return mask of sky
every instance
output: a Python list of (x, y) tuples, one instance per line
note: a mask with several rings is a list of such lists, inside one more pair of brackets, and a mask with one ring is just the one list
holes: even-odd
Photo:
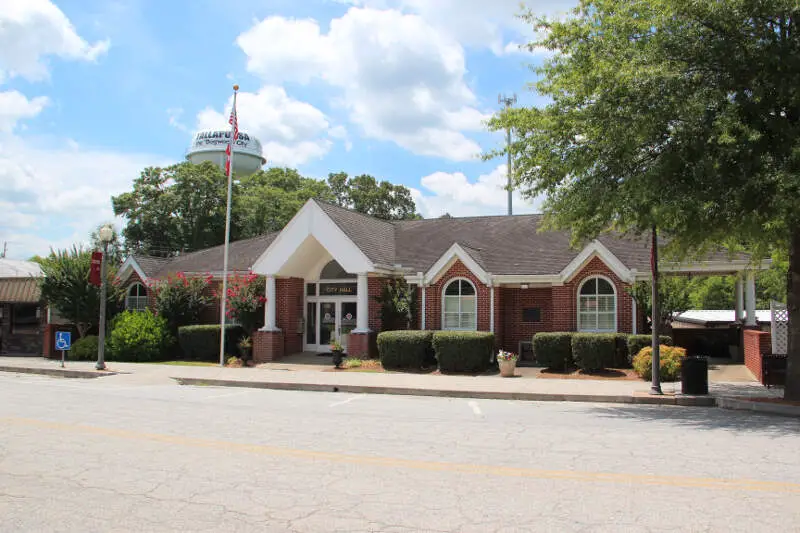
[[(535, 79), (530, 68), (544, 61), (547, 53), (519, 48), (534, 38), (531, 29), (515, 16), (521, 8), (518, 0), (249, 0), (245, 2), (125, 0), (0, 0), (0, 248), (6, 242), (8, 258), (22, 259), (84, 242), (99, 224), (111, 222), (121, 229), (125, 221), (114, 218), (109, 197), (129, 190), (142, 168), (181, 162), (196, 129), (226, 126), (235, 82), (241, 87), (237, 104), (240, 129), (256, 136), (262, 143), (268, 166), (290, 166), (309, 177), (324, 178), (331, 172), (364, 173), (410, 187), (420, 213), (426, 217), (506, 214), (507, 197), (503, 189), (507, 170), (502, 158), (483, 162), (479, 154), (503, 146), (504, 134), (488, 132), (485, 123), (499, 108), (498, 94), (518, 94), (520, 106), (542, 105), (543, 101), (527, 85)], [(573, 0), (529, 0), (526, 4), (540, 14), (557, 15), (572, 7)], [(540, 203), (514, 196), (514, 213), (537, 212)]]

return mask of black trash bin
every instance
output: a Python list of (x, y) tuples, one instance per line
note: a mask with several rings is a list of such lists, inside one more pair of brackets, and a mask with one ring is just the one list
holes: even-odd
[(682, 390), (683, 394), (700, 395), (708, 394), (708, 363), (706, 357), (696, 356), (685, 357), (682, 363), (681, 370), (681, 374)]

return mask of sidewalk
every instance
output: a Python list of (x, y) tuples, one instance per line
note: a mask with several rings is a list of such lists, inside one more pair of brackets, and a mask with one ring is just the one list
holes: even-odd
[(105, 380), (145, 383), (164, 383), (177, 382), (181, 384), (314, 391), (522, 400), (533, 401), (565, 401), (700, 406), (721, 406), (731, 408), (744, 408), (757, 411), (800, 416), (800, 406), (791, 406), (749, 399), (781, 398), (783, 389), (767, 389), (756, 382), (711, 382), (709, 396), (690, 396), (680, 394), (680, 383), (663, 383), (663, 396), (649, 396), (649, 384), (643, 381), (601, 380), (540, 379), (533, 377), (502, 378), (498, 375), (486, 376), (460, 376), (393, 373), (339, 372), (300, 369), (222, 368), (215, 366), (179, 366), (152, 364), (108, 362), (108, 371), (96, 371), (92, 362), (67, 362), (64, 369), (60, 369), (60, 361), (37, 358), (1, 357), (0, 371), (34, 373), (84, 378), (95, 377)]

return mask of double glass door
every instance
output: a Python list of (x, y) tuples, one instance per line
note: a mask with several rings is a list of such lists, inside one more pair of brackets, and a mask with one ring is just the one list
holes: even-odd
[(306, 349), (310, 351), (328, 351), (331, 342), (338, 338), (346, 352), (349, 333), (356, 328), (357, 318), (357, 303), (353, 301), (329, 300), (307, 301), (306, 312)]

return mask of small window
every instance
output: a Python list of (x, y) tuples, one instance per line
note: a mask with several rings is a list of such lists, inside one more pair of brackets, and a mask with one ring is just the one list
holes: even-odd
[(468, 280), (454, 280), (445, 287), (443, 298), (443, 329), (448, 330), (477, 330), (477, 301), (475, 288)]
[(309, 296), (316, 296), (317, 287), (317, 283), (307, 283), (306, 286), (306, 295)]
[(578, 299), (578, 330), (584, 332), (616, 332), (616, 295), (613, 285), (607, 280), (603, 278), (590, 278), (584, 282), (580, 289)]
[(526, 323), (537, 322), (541, 322), (541, 309), (537, 307), (531, 308), (524, 308), (522, 312), (522, 322)]
[(12, 312), (11, 333), (36, 333), (39, 327), (38, 308), (37, 304), (16, 304), (11, 307)]
[(349, 279), (358, 277), (356, 275), (347, 273), (341, 265), (336, 260), (332, 260), (321, 271), (319, 278), (323, 280)]
[(140, 283), (134, 283), (128, 290), (126, 298), (125, 308), (130, 311), (142, 312), (146, 310), (148, 301), (147, 289)]

